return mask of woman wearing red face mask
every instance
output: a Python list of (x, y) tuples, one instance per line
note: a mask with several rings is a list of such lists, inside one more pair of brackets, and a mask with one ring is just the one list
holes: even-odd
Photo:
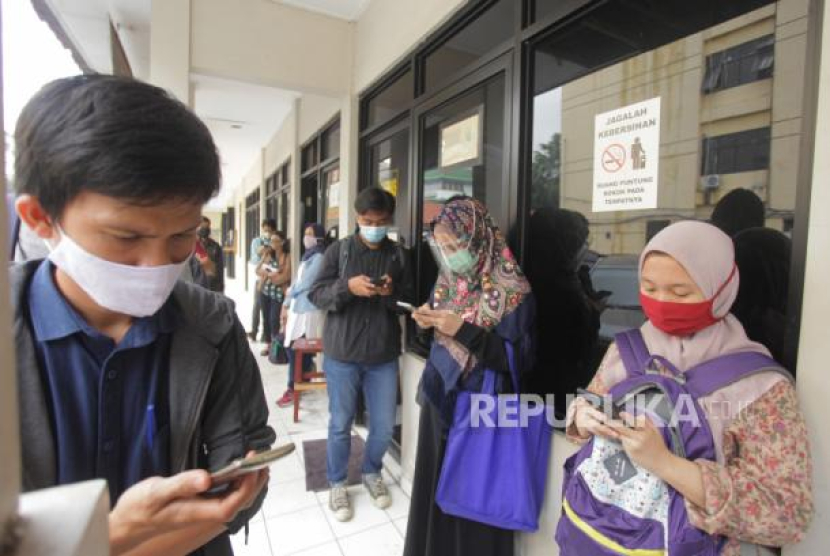
[[(764, 371), (747, 376), (698, 400), (711, 430), (717, 461), (683, 459), (669, 450), (661, 433), (647, 417), (633, 417), (623, 412), (624, 424), (595, 409), (581, 396), (569, 407), (567, 435), (570, 440), (581, 444), (596, 436), (619, 442), (631, 461), (669, 485), (683, 497), (691, 525), (707, 533), (725, 538), (720, 555), (774, 554), (761, 546), (776, 547), (799, 541), (812, 518), (811, 462), (806, 428), (791, 380), (779, 373)], [(731, 238), (713, 226), (698, 222), (681, 222), (664, 229), (647, 245), (640, 258), (640, 294), (642, 307), (649, 321), (639, 330), (651, 355), (663, 357), (682, 374), (700, 364), (725, 355), (744, 352), (769, 353), (765, 347), (748, 339), (738, 320), (729, 313), (738, 291), (739, 281)], [(611, 346), (588, 389), (602, 396), (626, 378), (626, 369), (616, 345)], [(670, 369), (658, 363), (657, 371), (668, 376)]]

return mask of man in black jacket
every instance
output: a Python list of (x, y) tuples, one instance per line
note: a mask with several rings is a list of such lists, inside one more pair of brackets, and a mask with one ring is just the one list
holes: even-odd
[(87, 75), (53, 81), (36, 94), (20, 115), (15, 134), (16, 210), (22, 222), (50, 249), (48, 259), (31, 261), (10, 269), (22, 444), (22, 483), (26, 491), (98, 478), (107, 480), (112, 509), (108, 520), (111, 554), (231, 556), (228, 534), (238, 531), (261, 506), (268, 478), (267, 470), (247, 475), (218, 496), (203, 497), (212, 484), (208, 473), (254, 451), (266, 450), (274, 440), (259, 372), (230, 299), (178, 280), (195, 248), (203, 204), (220, 188), (219, 159), (209, 131), (192, 112), (161, 89), (131, 79), (101, 75)]
[(346, 488), (352, 422), (355, 416), (359, 390), (363, 391), (370, 417), (369, 432), (362, 469), (363, 482), (376, 506), (383, 509), (391, 504), (391, 498), (381, 476), (382, 460), (391, 439), (395, 422), (398, 381), (398, 358), (401, 352), (401, 332), (397, 301), (410, 298), (411, 281), (404, 251), (386, 235), (395, 211), (395, 197), (380, 188), (369, 188), (359, 194), (355, 202), (359, 232), (332, 245), (326, 252), (316, 281), (309, 292), (310, 301), (327, 312), (323, 336), (324, 364), (328, 387), (330, 417), (327, 450), (327, 475), (331, 487), (329, 505), (337, 520), (346, 521), (352, 518), (352, 508)]

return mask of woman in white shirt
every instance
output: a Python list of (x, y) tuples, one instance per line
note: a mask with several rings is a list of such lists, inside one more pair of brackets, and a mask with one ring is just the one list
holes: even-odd
[[(288, 407), (294, 403), (294, 377), (295, 355), (291, 347), (294, 341), (300, 338), (320, 338), (322, 334), (323, 312), (313, 305), (308, 298), (308, 291), (316, 279), (325, 249), (325, 230), (320, 224), (307, 224), (304, 230), (303, 243), (306, 250), (302, 257), (296, 279), (286, 294), (281, 317), (285, 335), (284, 340), (288, 357), (288, 381), (287, 390), (276, 402), (279, 407)], [(313, 364), (313, 356), (307, 353), (303, 358), (303, 373), (308, 372)]]

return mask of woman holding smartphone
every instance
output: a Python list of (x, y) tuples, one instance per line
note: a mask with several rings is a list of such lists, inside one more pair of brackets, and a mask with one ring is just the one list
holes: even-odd
[[(274, 334), (279, 332), (279, 317), (286, 287), (290, 284), (291, 276), (291, 266), (285, 232), (278, 231), (270, 236), (269, 242), (261, 261), (256, 269), (256, 273), (260, 280), (261, 286), (261, 300), (264, 319), (264, 331), (267, 338), (272, 339)], [(267, 355), (270, 347), (266, 347), (260, 355)]]
[(535, 306), (529, 285), (494, 221), (483, 204), (466, 196), (449, 200), (433, 223), (429, 242), (441, 270), (433, 291), (432, 309), (428, 303), (414, 311), (412, 317), (422, 329), (434, 328), (435, 337), (419, 388), (418, 400), (422, 408), (413, 488), (404, 556), (509, 556), (513, 554), (514, 539), (513, 532), (444, 513), (436, 503), (436, 489), (446, 449), (447, 433), (452, 422), (456, 396), (460, 390), (481, 391), (485, 368), (498, 372), (497, 389), (501, 392), (512, 388), (506, 343), (510, 343), (515, 354), (513, 363), (520, 374), (528, 368), (532, 353), (532, 335)]
[[(792, 381), (783, 373), (761, 369), (698, 399), (711, 432), (716, 460), (689, 460), (670, 451), (653, 420), (643, 415), (635, 417), (623, 412), (616, 421), (591, 405), (589, 397), (579, 397), (570, 405), (567, 433), (569, 439), (582, 445), (596, 436), (595, 446), (609, 440), (619, 443), (632, 462), (681, 494), (691, 526), (723, 540), (721, 555), (758, 554), (777, 554), (768, 548), (798, 542), (812, 518), (811, 461), (807, 430)], [(731, 238), (710, 224), (688, 221), (667, 226), (648, 243), (640, 258), (640, 300), (648, 321), (639, 331), (649, 353), (674, 366), (684, 377), (687, 371), (719, 357), (752, 353), (770, 356), (766, 347), (749, 339), (739, 321), (729, 312), (738, 294), (739, 277)], [(612, 344), (587, 390), (602, 397), (627, 377), (625, 362), (616, 344)], [(673, 376), (666, 363), (656, 364), (659, 374)]]

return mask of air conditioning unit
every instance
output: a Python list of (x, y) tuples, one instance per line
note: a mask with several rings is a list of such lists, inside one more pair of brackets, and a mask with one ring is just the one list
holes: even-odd
[(718, 189), (721, 184), (721, 175), (712, 174), (710, 175), (706, 175), (701, 177), (701, 189), (705, 191), (709, 191)]

